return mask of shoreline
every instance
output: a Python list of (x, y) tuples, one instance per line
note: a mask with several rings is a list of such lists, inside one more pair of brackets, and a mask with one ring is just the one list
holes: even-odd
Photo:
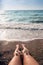
[(11, 41), (15, 41), (16, 43), (16, 41), (21, 42), (27, 42), (36, 40), (40, 40), (43, 39), (43, 38), (32, 38), (34, 39), (23, 40), (11, 39), (0, 39), (0, 41), (9, 41), (7, 42)]
[(37, 39), (43, 39), (43, 23), (16, 23), (12, 22), (8, 22), (6, 23), (0, 24), (1, 25), (0, 28), (0, 40), (15, 41), (25, 41), (23, 42), (28, 41), (29, 41)]

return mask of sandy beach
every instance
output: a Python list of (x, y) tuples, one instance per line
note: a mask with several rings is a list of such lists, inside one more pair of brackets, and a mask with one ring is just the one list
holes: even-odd
[[(34, 39), (36, 40), (28, 41), (24, 41), (26, 42), (20, 41), (0, 41), (0, 62), (3, 63), (0, 65), (4, 65), (3, 64), (5, 65), (7, 65), (9, 61), (10, 61), (13, 56), (13, 53), (15, 49), (16, 44), (23, 44), (21, 43), (26, 44), (26, 46), (29, 50), (31, 55), (38, 61), (40, 65), (43, 65), (43, 39)], [(5, 64), (4, 64), (4, 63), (5, 63)]]
[(16, 23), (3, 23), (5, 24), (0, 24), (0, 59), (1, 65), (4, 65), (2, 64), (7, 65), (12, 58), (13, 57), (13, 53), (15, 49), (16, 44), (22, 44), (22, 43), (26, 44), (26, 46), (29, 50), (31, 55), (38, 61), (40, 65), (43, 65), (43, 24), (34, 24), (36, 23), (32, 24), (33, 23), (27, 24), (22, 23), (24, 24), (22, 24), (18, 23), (20, 24)]

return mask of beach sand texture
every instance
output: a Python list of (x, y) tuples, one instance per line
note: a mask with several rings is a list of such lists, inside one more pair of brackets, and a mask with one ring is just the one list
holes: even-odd
[[(15, 49), (17, 43), (18, 44), (23, 44), (21, 43), (26, 44), (26, 46), (29, 50), (31, 55), (38, 61), (40, 65), (43, 65), (43, 39), (34, 39), (36, 40), (28, 41), (23, 41), (25, 42), (19, 41), (0, 41), (0, 59), (1, 65), (3, 65), (3, 64), (6, 65), (7, 65), (9, 61), (10, 61), (13, 56), (13, 53)], [(5, 63), (6, 64), (4, 64), (4, 63)]]

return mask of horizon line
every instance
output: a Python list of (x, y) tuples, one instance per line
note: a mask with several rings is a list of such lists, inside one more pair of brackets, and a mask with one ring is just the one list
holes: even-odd
[(43, 9), (0, 9), (0, 11), (5, 10), (43, 10)]

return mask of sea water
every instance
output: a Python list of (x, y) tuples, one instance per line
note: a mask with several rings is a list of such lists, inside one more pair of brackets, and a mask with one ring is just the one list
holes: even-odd
[[(24, 22), (29, 23), (43, 23), (43, 10), (6, 10), (1, 13), (0, 14), (0, 22), (19, 22), (17, 23), (21, 22), (24, 23), (22, 22), (26, 23)], [(2, 18), (1, 19), (1, 17), (2, 17)]]
[(5, 40), (3, 39), (12, 40), (24, 40), (22, 41), (26, 40), (29, 40), (37, 38), (43, 38), (43, 10), (3, 10), (5, 11), (0, 11), (0, 40)]

